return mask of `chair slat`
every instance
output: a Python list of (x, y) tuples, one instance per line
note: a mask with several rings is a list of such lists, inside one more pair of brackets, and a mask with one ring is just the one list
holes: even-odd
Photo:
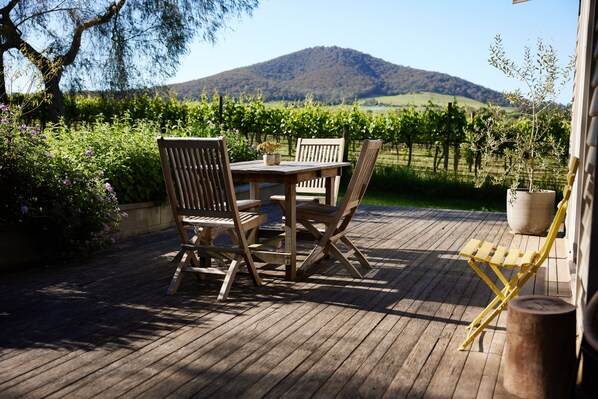
[(477, 250), (483, 241), (476, 239), (472, 239), (460, 250), (460, 255), (464, 257), (473, 257), (473, 255)]
[(490, 255), (494, 249), (494, 245), (490, 242), (483, 242), (483, 243), (479, 248), (474, 257), (476, 260), (480, 260), (485, 262), (489, 264), (491, 257)]
[(493, 265), (499, 265), (503, 263), (508, 253), (508, 249), (506, 247), (502, 246), (498, 246), (495, 251), (490, 260), (489, 263)]

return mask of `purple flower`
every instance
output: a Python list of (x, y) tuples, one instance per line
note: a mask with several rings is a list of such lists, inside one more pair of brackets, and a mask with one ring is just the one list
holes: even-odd
[(26, 131), (28, 129), (27, 125), (22, 124), (22, 125), (19, 126), (19, 129), (22, 131)]
[(111, 193), (115, 192), (114, 191), (113, 188), (110, 183), (106, 182), (105, 185), (106, 190)]
[(26, 214), (27, 213), (29, 209), (28, 206), (24, 205), (23, 204), (20, 208), (21, 212), (24, 214)]
[(8, 123), (9, 122), (8, 119), (4, 118), (2, 118), (1, 121), (3, 123)]
[(92, 149), (90, 146), (85, 153), (86, 156), (91, 157), (92, 155)]
[(116, 243), (116, 239), (114, 237), (110, 237), (110, 239), (109, 239), (111, 243), (111, 244), (115, 244)]
[(72, 183), (70, 179), (66, 178), (68, 179), (65, 179), (63, 183), (66, 185), (70, 185)]
[(8, 109), (9, 109), (7, 105), (2, 103), (1, 105), (0, 103), (0, 110), (3, 111), (8, 111)]
[(103, 228), (104, 232), (109, 232), (110, 230), (110, 226), (108, 224), (104, 223), (103, 224)]
[(48, 153), (48, 158), (50, 159), (54, 159), (54, 157), (49, 151)]

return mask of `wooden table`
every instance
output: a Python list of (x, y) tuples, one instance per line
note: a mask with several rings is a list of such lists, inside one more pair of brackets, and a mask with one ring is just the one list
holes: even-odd
[(285, 245), (283, 262), (286, 266), (286, 278), (293, 281), (296, 279), (297, 267), (297, 242), (296, 237), (297, 233), (296, 218), (296, 184), (303, 181), (321, 178), (326, 178), (326, 203), (332, 204), (334, 184), (334, 177), (341, 175), (342, 168), (350, 165), (350, 162), (318, 163), (306, 162), (284, 161), (279, 165), (268, 166), (262, 160), (232, 163), (231, 170), (234, 182), (250, 183), (250, 198), (259, 200), (259, 183), (266, 182), (284, 184), (285, 190), (285, 198), (284, 229)]

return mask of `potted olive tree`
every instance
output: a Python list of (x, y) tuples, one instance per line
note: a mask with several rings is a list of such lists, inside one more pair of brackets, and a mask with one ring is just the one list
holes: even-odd
[(556, 50), (538, 38), (535, 55), (529, 46), (525, 46), (523, 59), (520, 65), (516, 63), (506, 56), (500, 35), (497, 35), (491, 47), (490, 64), (504, 73), (522, 83), (523, 88), (503, 94), (515, 108), (514, 114), (502, 114), (510, 120), (497, 130), (498, 138), (493, 145), (498, 143), (505, 156), (505, 167), (503, 178), (510, 181), (510, 188), (507, 192), (507, 217), (510, 228), (516, 233), (527, 234), (542, 234), (547, 230), (552, 220), (555, 204), (555, 192), (551, 190), (543, 190), (538, 187), (538, 173), (554, 167), (568, 144), (554, 132), (553, 126), (563, 120), (556, 98), (570, 78), (573, 65), (572, 59), (566, 66), (559, 66)]

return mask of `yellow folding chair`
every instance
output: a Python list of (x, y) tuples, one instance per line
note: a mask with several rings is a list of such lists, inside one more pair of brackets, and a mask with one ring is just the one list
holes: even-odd
[[(567, 207), (579, 161), (576, 157), (571, 157), (562, 199), (558, 206), (557, 211), (549, 229), (545, 242), (538, 252), (531, 250), (523, 252), (518, 248), (508, 248), (472, 238), (460, 251), (460, 255), (468, 259), (468, 263), (479, 276), (490, 288), (497, 295), (492, 301), (467, 327), (469, 331), (465, 341), (460, 345), (459, 350), (464, 350), (489, 324), (506, 306), (509, 301), (517, 296), (520, 290), (531, 277), (535, 275), (539, 268), (547, 258), (566, 214)], [(497, 286), (481, 267), (483, 264), (488, 265), (498, 278), (501, 289)], [(518, 267), (519, 269), (515, 276), (508, 280), (500, 269)]]

